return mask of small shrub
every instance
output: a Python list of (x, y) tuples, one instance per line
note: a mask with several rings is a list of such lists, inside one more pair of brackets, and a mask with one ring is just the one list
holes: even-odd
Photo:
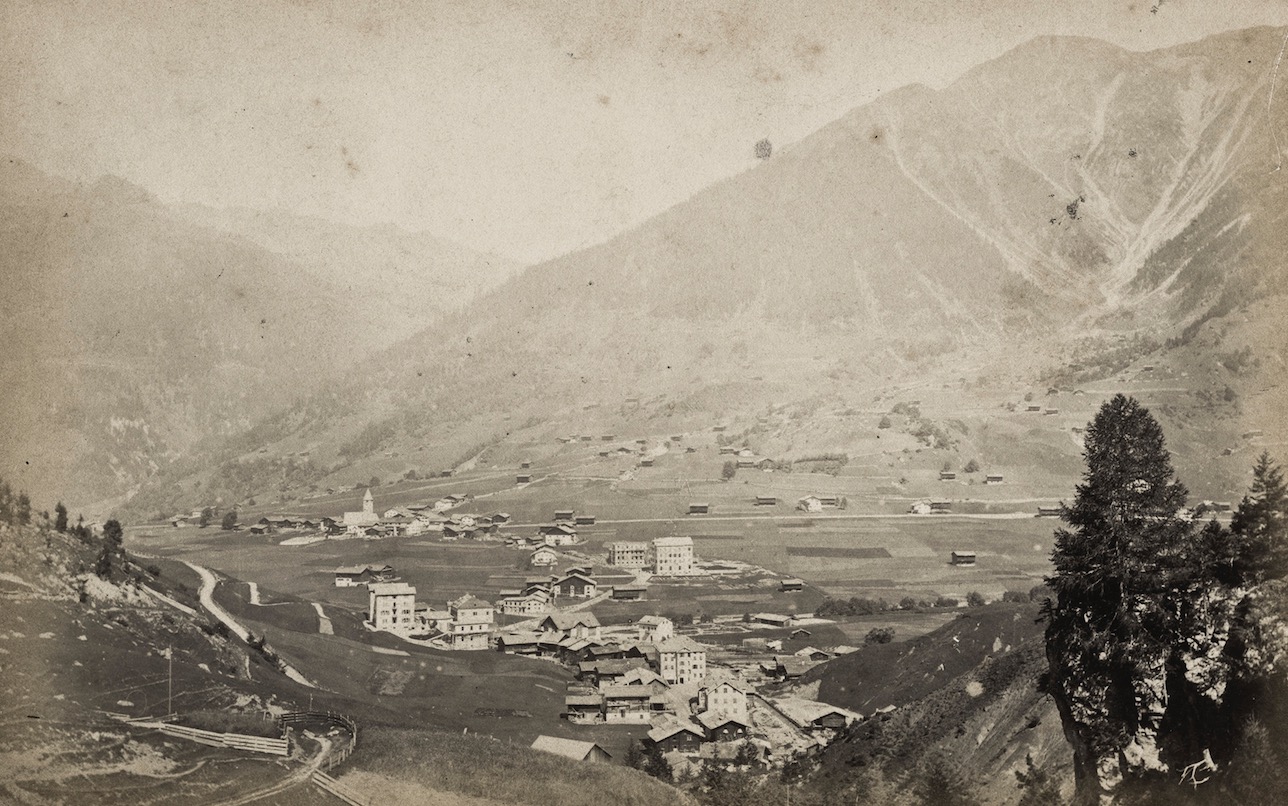
[(939, 608), (956, 608), (960, 602), (956, 598), (948, 596), (938, 596), (934, 602), (934, 607)]
[(977, 591), (971, 591), (968, 595), (966, 600), (969, 607), (978, 607), (983, 606), (986, 602), (985, 597)]
[(1016, 591), (1008, 590), (1003, 593), (1002, 602), (1021, 603), (1026, 603), (1031, 601), (1029, 593), (1024, 591)]
[(976, 459), (971, 459), (963, 469), (965, 473), (977, 473), (980, 469), (980, 465)]
[(865, 638), (864, 645), (869, 645), (890, 643), (894, 639), (895, 631), (893, 627), (887, 626), (875, 628), (869, 631)]

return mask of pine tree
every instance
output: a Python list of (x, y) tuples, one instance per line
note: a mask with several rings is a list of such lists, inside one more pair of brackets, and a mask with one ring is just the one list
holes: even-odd
[(1284, 577), (1288, 570), (1288, 488), (1285, 484), (1282, 469), (1272, 462), (1268, 453), (1263, 451), (1253, 469), (1253, 481), (1248, 494), (1244, 496), (1231, 521), (1230, 530), (1235, 537), (1235, 558), (1236, 584), (1245, 585), (1257, 584), (1271, 578)]
[(60, 500), (56, 505), (55, 510), (55, 529), (60, 533), (66, 533), (68, 526), (68, 510)]
[(1064, 507), (1063, 518), (1072, 528), (1056, 530), (1055, 574), (1046, 580), (1054, 595), (1044, 609), (1047, 618), (1046, 643), (1049, 668), (1043, 682), (1059, 707), (1066, 734), (1073, 741), (1077, 803), (1095, 803), (1101, 791), (1099, 761), (1117, 756), (1127, 744), (1156, 730), (1166, 696), (1145, 683), (1164, 677), (1163, 668), (1179, 638), (1178, 614), (1188, 593), (1177, 583), (1193, 560), (1191, 530), (1179, 516), (1188, 492), (1175, 478), (1160, 426), (1136, 400), (1119, 394), (1103, 405), (1085, 433), (1086, 470), (1072, 505)]
[(1047, 769), (1036, 765), (1031, 754), (1026, 754), (1026, 771), (1016, 771), (1017, 784), (1022, 794), (1017, 806), (1061, 806), (1062, 802), (1059, 781), (1051, 775)]

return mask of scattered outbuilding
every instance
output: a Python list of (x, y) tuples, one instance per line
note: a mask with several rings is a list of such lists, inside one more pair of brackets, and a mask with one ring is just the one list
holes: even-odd
[(972, 566), (976, 564), (977, 557), (976, 552), (972, 551), (959, 550), (951, 551), (951, 564), (958, 566)]
[(531, 745), (532, 749), (538, 750), (579, 761), (588, 761), (607, 762), (613, 757), (596, 743), (562, 738), (545, 735), (539, 735)]

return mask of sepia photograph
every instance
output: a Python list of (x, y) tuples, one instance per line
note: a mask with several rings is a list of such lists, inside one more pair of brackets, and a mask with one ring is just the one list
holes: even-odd
[(0, 0), (0, 804), (98, 806), (1280, 806), (1288, 792), (1288, 0)]

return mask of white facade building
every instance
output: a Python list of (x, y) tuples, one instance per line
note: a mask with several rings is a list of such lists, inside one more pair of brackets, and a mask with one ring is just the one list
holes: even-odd
[(696, 642), (686, 636), (676, 636), (656, 645), (659, 656), (659, 673), (668, 684), (681, 684), (702, 681), (706, 676), (706, 653), (704, 648)]
[(369, 596), (369, 620), (376, 630), (405, 634), (409, 634), (414, 630), (415, 620), (415, 587), (405, 583), (375, 583), (368, 586)]
[(656, 538), (652, 541), (654, 552), (654, 573), (661, 576), (679, 576), (692, 575), (694, 571), (693, 541), (691, 537), (670, 537)]

